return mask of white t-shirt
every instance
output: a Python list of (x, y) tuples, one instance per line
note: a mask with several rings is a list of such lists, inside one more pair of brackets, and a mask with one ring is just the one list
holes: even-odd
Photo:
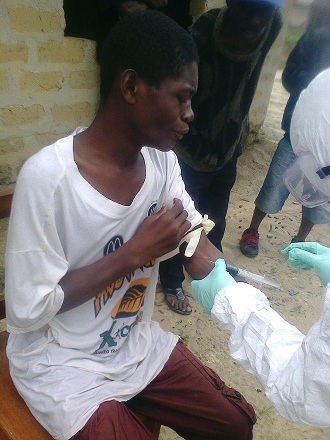
[(34, 415), (55, 439), (68, 439), (81, 429), (101, 403), (109, 400), (126, 401), (141, 391), (162, 369), (177, 341), (177, 336), (162, 330), (159, 325), (151, 320), (158, 273), (158, 261), (145, 265), (111, 284), (96, 296), (73, 310), (57, 315), (65, 296), (58, 283), (66, 272), (93, 263), (130, 240), (143, 220), (149, 215), (158, 211), (165, 201), (171, 208), (174, 198), (180, 198), (193, 228), (202, 221), (185, 189), (174, 152), (163, 153), (155, 149), (142, 148), (146, 169), (145, 182), (130, 206), (123, 206), (108, 199), (95, 190), (80, 174), (73, 158), (73, 137), (78, 131), (43, 149), (25, 163), (17, 180), (9, 228), (6, 252), (6, 290), (7, 324), (10, 335), (7, 349), (13, 381)]

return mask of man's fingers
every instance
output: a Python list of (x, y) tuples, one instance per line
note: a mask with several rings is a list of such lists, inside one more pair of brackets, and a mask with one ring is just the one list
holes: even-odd
[(180, 199), (174, 198), (173, 202), (173, 206), (169, 211), (173, 214), (174, 218), (176, 218), (184, 211), (182, 202)]
[(164, 202), (161, 208), (158, 212), (154, 214), (154, 218), (158, 219), (159, 218), (164, 214), (167, 212), (167, 204), (165, 203)]
[(169, 219), (174, 219), (172, 220), (178, 219), (180, 220), (180, 216), (182, 216), (181, 219), (183, 219), (183, 222), (186, 217), (187, 217), (187, 213), (183, 208), (182, 202), (178, 199), (174, 199), (174, 203), (171, 209), (168, 209), (167, 204), (164, 203), (161, 208), (158, 212), (154, 214), (154, 218), (157, 219), (161, 217), (162, 215), (166, 214)]

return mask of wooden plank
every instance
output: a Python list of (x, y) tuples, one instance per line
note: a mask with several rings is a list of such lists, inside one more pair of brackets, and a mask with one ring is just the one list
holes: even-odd
[(5, 312), (5, 305), (4, 296), (1, 292), (0, 294), (0, 320), (4, 319), (6, 315)]
[(10, 213), (13, 195), (14, 191), (12, 190), (3, 190), (5, 191), (0, 191), (0, 219), (9, 217)]

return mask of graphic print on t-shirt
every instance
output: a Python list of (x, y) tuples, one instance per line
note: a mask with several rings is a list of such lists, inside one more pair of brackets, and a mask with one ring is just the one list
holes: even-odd
[(143, 279), (134, 280), (129, 286), (123, 298), (119, 300), (117, 304), (112, 311), (111, 315), (113, 319), (120, 318), (127, 316), (132, 316), (136, 315), (143, 303), (145, 291), (148, 284), (149, 278), (141, 278)]
[[(93, 354), (102, 354), (113, 353), (117, 351), (125, 338), (128, 336), (133, 327), (139, 323), (142, 319), (143, 313), (142, 307), (144, 302), (145, 293), (148, 285), (154, 261), (152, 261), (129, 273), (114, 282), (97, 295), (94, 300), (94, 310), (96, 319), (109, 301), (110, 309), (110, 320), (106, 319), (108, 326), (99, 336), (101, 340), (99, 347)], [(110, 239), (104, 248), (104, 255), (107, 255), (120, 247), (124, 242), (123, 237), (116, 235)], [(116, 293), (118, 299), (116, 300)]]

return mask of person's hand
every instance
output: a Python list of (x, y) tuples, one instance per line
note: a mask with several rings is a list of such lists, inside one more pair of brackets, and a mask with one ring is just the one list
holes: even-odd
[(282, 254), (288, 254), (288, 264), (297, 268), (298, 269), (305, 269), (314, 268), (316, 273), (325, 286), (330, 280), (330, 249), (316, 242), (302, 242), (300, 243), (293, 243), (281, 251)]
[(137, 245), (135, 247), (141, 255), (141, 258), (145, 258), (145, 262), (159, 257), (173, 250), (178, 246), (180, 241), (190, 228), (191, 224), (187, 219), (188, 214), (183, 208), (182, 202), (178, 199), (174, 199), (173, 207), (169, 210), (165, 204), (159, 212), (148, 217), (143, 221), (131, 241)]
[(191, 283), (191, 287), (192, 295), (203, 307), (207, 314), (210, 314), (214, 303), (214, 299), (220, 290), (229, 285), (236, 283), (234, 279), (226, 270), (226, 265), (224, 259), (219, 259), (215, 261), (215, 265), (211, 272), (204, 278), (199, 280), (193, 280)]

